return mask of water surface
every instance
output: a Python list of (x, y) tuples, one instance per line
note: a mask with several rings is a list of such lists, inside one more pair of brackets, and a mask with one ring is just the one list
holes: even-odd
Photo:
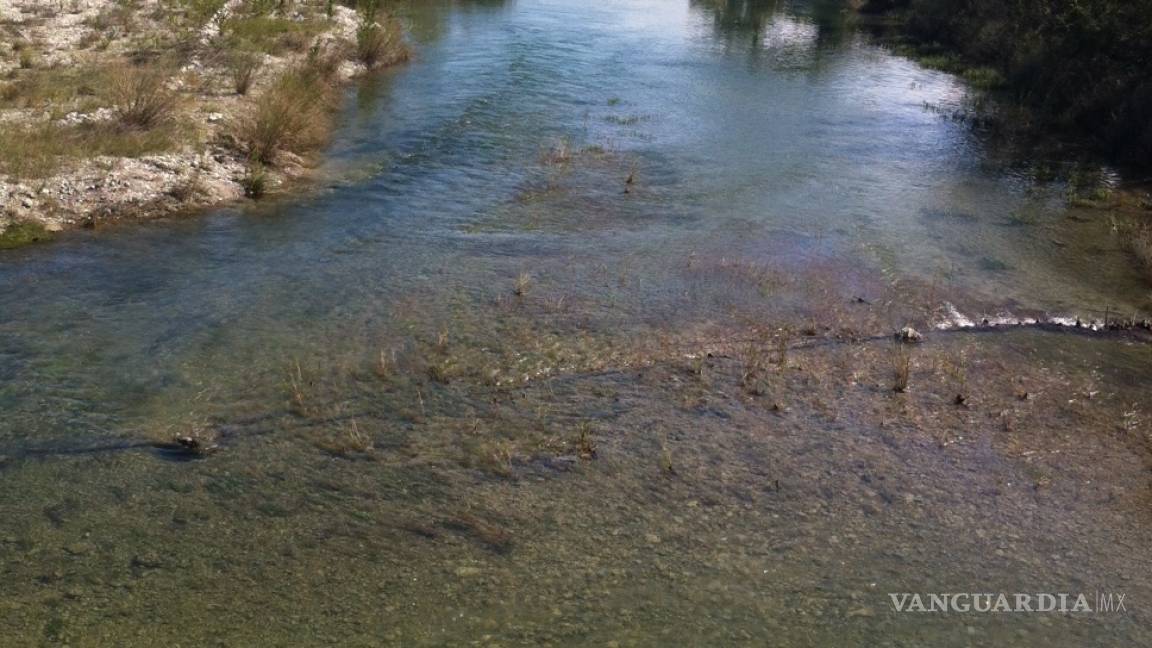
[[(957, 496), (967, 479), (1013, 482), (1024, 459), (992, 441), (964, 451), (979, 469), (934, 450), (900, 449), (868, 420), (797, 412), (779, 444), (755, 431), (776, 425), (768, 410), (732, 411), (728, 392), (683, 392), (683, 375), (655, 385), (626, 372), (678, 356), (667, 345), (720, 328), (779, 318), (823, 330), (850, 321), (860, 335), (882, 334), (946, 300), (972, 312), (1146, 313), (1149, 292), (1101, 213), (1067, 207), (1062, 182), (1039, 182), (1029, 167), (1055, 161), (1010, 159), (963, 123), (940, 117), (966, 104), (963, 82), (888, 53), (857, 32), (837, 1), (424, 2), (405, 11), (417, 46), (415, 61), (352, 88), (324, 170), (330, 181), (306, 195), (220, 210), (198, 218), (71, 233), (54, 244), (0, 254), (0, 465), (5, 614), (22, 639), (88, 645), (124, 640), (161, 619), (171, 636), (248, 646), (258, 629), (282, 644), (454, 643), (466, 638), (512, 644), (782, 643), (827, 645), (896, 636), (891, 645), (967, 645), (964, 637), (1088, 640), (1139, 636), (1136, 621), (911, 621), (887, 615), (885, 589), (1147, 588), (1145, 573), (1123, 582), (1083, 582), (1091, 574), (1120, 577), (1131, 554), (1093, 563), (1091, 543), (1133, 542), (1148, 534), (1128, 516), (1094, 528), (1091, 506), (1060, 515), (1050, 500), (1005, 489), (1004, 517), (988, 520), (988, 496)], [(1133, 382), (1148, 379), (1148, 353), (1141, 345), (1075, 340), (1054, 360), (1045, 341), (1026, 337), (986, 342), (1022, 366), (1051, 361), (1068, 383), (1098, 379), (1115, 398), (1092, 421), (1125, 416)], [(193, 428), (217, 429), (225, 449), (204, 461), (174, 462), (145, 443)], [(591, 467), (570, 471), (569, 438), (583, 421), (612, 428)], [(323, 453), (325, 435), (344, 438), (353, 420), (375, 440), (370, 460)], [(1145, 451), (1124, 442), (1098, 449), (1118, 474), (1139, 474)], [(664, 447), (687, 447), (683, 481), (651, 483)], [(876, 489), (863, 504), (854, 471), (934, 477)], [(974, 535), (947, 550), (948, 540), (982, 523), (1013, 538)], [(382, 355), (400, 377), (372, 378)], [(1004, 565), (981, 566), (984, 555), (1002, 545)], [(308, 408), (293, 402), (294, 374), (307, 392)], [(1052, 556), (1056, 578), (1045, 579), (1038, 556)], [(780, 474), (795, 491), (778, 502)], [(847, 539), (835, 529), (848, 506)], [(1048, 536), (1052, 546), (1019, 546)]]

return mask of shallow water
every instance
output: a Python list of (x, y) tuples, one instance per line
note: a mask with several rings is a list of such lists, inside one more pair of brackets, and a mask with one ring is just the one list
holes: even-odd
[[(885, 591), (1071, 591), (1111, 589), (1148, 593), (1147, 566), (1134, 549), (1148, 538), (1141, 385), (1152, 367), (1145, 345), (1039, 333), (974, 336), (972, 356), (994, 358), (969, 370), (987, 398), (975, 422), (919, 415), (953, 396), (893, 405), (883, 389), (853, 391), (868, 381), (776, 377), (766, 392), (796, 394), (791, 418), (741, 397), (737, 367), (684, 359), (753, 322), (881, 335), (949, 299), (968, 312), (1147, 313), (1148, 291), (1101, 213), (1066, 207), (1062, 182), (1038, 182), (1027, 169), (1063, 161), (1016, 159), (942, 112), (966, 105), (962, 82), (888, 53), (861, 36), (834, 2), (427, 2), (406, 12), (418, 45), (415, 61), (353, 88), (325, 170), (330, 182), (308, 194), (198, 217), (68, 234), (53, 244), (0, 254), (0, 467), (4, 582), (0, 602), (15, 644), (172, 644), (367, 644), (763, 644), (1109, 644), (1146, 640), (1146, 612), (1115, 618), (911, 619), (890, 613)], [(1054, 404), (1091, 381), (1104, 394), (1078, 422), (1044, 411), (1024, 414), (1062, 440), (1079, 424), (1091, 439), (1040, 468), (1002, 416), (1021, 407), (1012, 386), (1036, 366)], [(204, 460), (179, 461), (146, 445), (195, 428), (217, 431), (223, 449)], [(820, 360), (834, 372), (873, 371), (886, 351), (863, 349)], [(1109, 504), (1090, 501), (1076, 453), (1099, 460)], [(599, 437), (596, 460), (572, 459), (574, 433), (584, 423)], [(329, 452), (354, 424), (374, 441), (371, 453)], [(668, 479), (658, 465), (670, 445), (681, 467)], [(944, 342), (933, 368), (967, 357)], [(1051, 491), (1012, 489), (1021, 474)], [(861, 482), (871, 472), (900, 483)], [(971, 428), (969, 443), (947, 437)]]

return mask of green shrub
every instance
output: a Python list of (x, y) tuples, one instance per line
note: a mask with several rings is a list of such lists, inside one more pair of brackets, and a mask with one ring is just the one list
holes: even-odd
[(236, 123), (235, 137), (250, 159), (261, 164), (274, 164), (278, 154), (285, 151), (297, 154), (307, 154), (317, 149), (325, 143), (330, 131), (336, 93), (331, 81), (315, 68), (306, 65), (284, 75), (257, 97)]
[(222, 32), (232, 48), (252, 50), (276, 55), (288, 51), (304, 51), (312, 40), (324, 29), (324, 22), (317, 20), (304, 20), (298, 21), (285, 18), (262, 15), (240, 15), (225, 20), (222, 26)]
[(237, 94), (246, 95), (250, 88), (263, 64), (260, 55), (251, 52), (239, 51), (230, 54), (227, 61), (228, 70), (233, 84), (233, 88)]
[(252, 162), (247, 168), (245, 174), (241, 180), (241, 184), (245, 196), (254, 199), (258, 199), (262, 197), (266, 194), (268, 181), (267, 172), (263, 164), (256, 162)]
[(1109, 151), (1147, 166), (1152, 158), (1152, 77), (1146, 72), (1152, 57), (1152, 3), (1126, 0), (1084, 0), (1055, 2), (1040, 0), (868, 0), (863, 10), (900, 12), (906, 19), (906, 31), (920, 44), (934, 46), (961, 57), (973, 83), (986, 86), (1004, 86), (1010, 94), (1048, 124), (1071, 127), (1093, 134)]
[(398, 20), (389, 16), (384, 18), (382, 22), (363, 22), (357, 31), (356, 57), (368, 67), (372, 68), (381, 65), (392, 65), (407, 60), (409, 56), (409, 51), (403, 37), (403, 31)]

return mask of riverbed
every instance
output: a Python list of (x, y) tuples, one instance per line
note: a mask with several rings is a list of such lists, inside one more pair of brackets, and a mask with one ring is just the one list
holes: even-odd
[[(185, 218), (66, 233), (50, 244), (0, 252), (0, 615), (5, 645), (1141, 645), (1150, 641), (1148, 385), (1152, 384), (1152, 348), (1138, 335), (1043, 330), (933, 331), (944, 316), (1148, 317), (1149, 289), (1104, 212), (1068, 203), (1069, 183), (1089, 163), (1033, 152), (1031, 157), (949, 115), (970, 105), (964, 81), (894, 55), (859, 32), (838, 2), (487, 1), (422, 3), (405, 11), (417, 52), (410, 65), (380, 73), (351, 90), (318, 187), (306, 193)], [(1125, 592), (1128, 609), (1118, 613), (899, 613), (890, 592)], [(921, 344), (895, 345), (890, 334), (908, 324), (925, 333)], [(1109, 183), (1116, 172), (1095, 164), (1091, 175)], [(171, 443), (193, 438), (201, 453)]]

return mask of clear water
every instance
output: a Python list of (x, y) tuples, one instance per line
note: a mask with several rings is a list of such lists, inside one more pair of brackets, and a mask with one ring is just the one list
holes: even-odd
[[(53, 244), (0, 254), (0, 547), (4, 557), (0, 618), (9, 617), (6, 645), (186, 645), (583, 644), (1002, 645), (1147, 639), (1137, 618), (913, 619), (889, 614), (886, 591), (1147, 590), (1146, 565), (1121, 548), (1112, 559), (1084, 557), (1146, 538), (1147, 515), (1126, 508), (1117, 520), (1086, 505), (1064, 516), (1050, 500), (1010, 492), (1001, 519), (988, 519), (987, 498), (943, 493), (978, 480), (938, 448), (882, 453), (867, 441), (875, 421), (803, 419), (818, 436), (780, 441), (740, 436), (774, 418), (768, 413), (706, 418), (667, 406), (686, 396), (625, 372), (663, 356), (655, 347), (749, 319), (852, 320), (862, 334), (886, 333), (918, 304), (947, 298), (967, 308), (1062, 313), (1147, 312), (1148, 290), (1101, 213), (1067, 208), (1061, 182), (1039, 183), (1028, 169), (1065, 160), (1022, 160), (939, 113), (966, 103), (963, 82), (892, 55), (859, 35), (835, 1), (424, 2), (405, 11), (418, 47), (414, 62), (353, 87), (326, 166), (324, 186), (305, 195), (222, 210), (197, 218), (70, 233)], [(1150, 365), (1144, 347), (1073, 339), (1059, 369), (1110, 385), (1116, 398), (1099, 417), (1123, 417)], [(840, 476), (862, 462), (903, 481), (910, 506), (876, 516), (856, 506), (859, 479)], [(581, 419), (613, 430), (588, 468), (558, 470), (550, 462)], [(197, 426), (218, 430), (223, 450), (205, 460), (181, 462), (146, 445)], [(315, 435), (344, 435), (353, 419), (375, 440), (370, 461), (322, 453)], [(661, 446), (682, 447), (692, 478), (653, 482)], [(1051, 343), (1026, 336), (984, 343), (1027, 365)], [(1114, 479), (1141, 474), (1141, 452), (1122, 445), (1104, 464)], [(1021, 467), (979, 445), (986, 480), (1011, 481)], [(382, 389), (371, 374), (382, 352), (402, 376)], [(778, 473), (800, 490), (781, 501), (763, 484)], [(316, 405), (293, 412), (292, 371)], [(859, 317), (841, 313), (854, 296), (878, 305)], [(1016, 549), (993, 568), (984, 557), (1001, 544)], [(442, 361), (452, 380), (428, 380)], [(506, 386), (550, 374), (520, 391)]]

